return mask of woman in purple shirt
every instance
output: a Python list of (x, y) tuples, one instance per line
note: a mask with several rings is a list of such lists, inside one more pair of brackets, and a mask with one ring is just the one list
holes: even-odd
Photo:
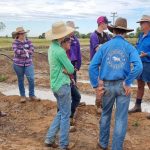
[(34, 52), (34, 48), (31, 42), (31, 41), (26, 38), (26, 33), (30, 31), (24, 31), (23, 27), (18, 27), (15, 32), (12, 33), (12, 34), (15, 39), (12, 45), (14, 53), (14, 62), (13, 66), (17, 76), (18, 80), (18, 84), (21, 98), (21, 103), (26, 102), (27, 99), (25, 93), (24, 80), (24, 76), (26, 75), (29, 85), (29, 99), (32, 100), (40, 100), (36, 98), (34, 91), (34, 68), (32, 60), (32, 56)]

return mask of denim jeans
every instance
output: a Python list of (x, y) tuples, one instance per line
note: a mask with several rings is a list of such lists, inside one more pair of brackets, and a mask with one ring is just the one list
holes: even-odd
[(73, 118), (75, 112), (77, 107), (78, 107), (78, 106), (80, 102), (81, 96), (79, 92), (77, 87), (75, 85), (71, 85), (71, 96), (72, 100), (71, 107), (71, 116), (69, 117)]
[(99, 142), (101, 146), (105, 148), (108, 147), (110, 131), (111, 116), (114, 103), (116, 102), (115, 122), (113, 137), (112, 146), (112, 150), (122, 150), (123, 148), (123, 144), (126, 133), (127, 128), (128, 116), (128, 109), (130, 100), (130, 96), (126, 96), (125, 93), (123, 86), (123, 81), (104, 81), (104, 85), (105, 91), (103, 98), (103, 109), (100, 122), (100, 129)]
[(71, 92), (70, 85), (63, 85), (58, 91), (54, 93), (55, 96), (57, 100), (58, 110), (57, 114), (54, 119), (49, 129), (45, 139), (45, 143), (50, 144), (56, 141), (55, 140), (55, 139), (58, 132), (60, 131), (60, 148), (66, 148), (69, 144), (69, 135), (70, 123), (71, 105)]
[(21, 96), (26, 96), (25, 92), (24, 81), (24, 76), (26, 75), (29, 85), (29, 96), (35, 96), (34, 89), (34, 66), (32, 65), (25, 67), (27, 66), (19, 66), (14, 64), (13, 67), (17, 75), (18, 81), (19, 91)]

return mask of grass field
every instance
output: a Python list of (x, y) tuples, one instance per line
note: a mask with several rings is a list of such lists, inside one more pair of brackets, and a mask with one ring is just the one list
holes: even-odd
[[(50, 41), (49, 41), (45, 39), (43, 39), (31, 38), (32, 42), (34, 46), (49, 46), (50, 45)], [(12, 45), (13, 39), (11, 38), (0, 38), (0, 48), (11, 47)], [(88, 46), (89, 44), (89, 39), (80, 39), (80, 42), (81, 46)], [(135, 44), (137, 40), (136, 38), (128, 38), (127, 40), (134, 45), (135, 45)]]

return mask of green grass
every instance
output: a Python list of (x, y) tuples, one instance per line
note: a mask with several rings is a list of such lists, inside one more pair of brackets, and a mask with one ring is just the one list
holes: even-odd
[[(50, 45), (50, 41), (45, 39), (30, 38), (30, 39), (32, 42), (34, 46), (49, 46)], [(11, 47), (12, 45), (13, 39), (11, 38), (0, 38), (0, 48)], [(89, 39), (88, 38), (86, 39), (79, 39), (80, 41), (81, 46), (89, 46)], [(134, 45), (135, 45), (135, 44), (137, 40), (136, 38), (128, 38), (127, 40)]]
[(3, 82), (7, 80), (8, 78), (6, 75), (2, 74), (0, 74), (0, 82)]

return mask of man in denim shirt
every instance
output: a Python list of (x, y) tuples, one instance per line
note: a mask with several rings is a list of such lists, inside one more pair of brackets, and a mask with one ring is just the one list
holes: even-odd
[[(141, 75), (138, 79), (137, 82), (138, 84), (137, 97), (135, 105), (129, 112), (130, 113), (141, 112), (141, 104), (144, 93), (145, 82), (147, 84), (150, 90), (150, 16), (144, 15), (141, 20), (136, 23), (140, 23), (140, 24), (142, 31), (142, 32), (139, 37), (138, 41), (136, 45), (136, 47), (141, 58), (141, 59), (143, 66), (143, 71)], [(148, 116), (148, 119), (150, 119), (150, 116)]]
[[(110, 128), (111, 116), (114, 103), (116, 102), (115, 124), (112, 145), (112, 150), (123, 150), (123, 144), (126, 133), (127, 127), (128, 114), (128, 110), (130, 99), (131, 85), (134, 79), (139, 76), (142, 71), (142, 64), (140, 58), (136, 49), (129, 43), (124, 39), (125, 34), (134, 30), (130, 29), (127, 29), (127, 23), (126, 19), (122, 18), (118, 18), (115, 23), (115, 26), (108, 26), (108, 29), (116, 35), (113, 39), (106, 43), (102, 45), (93, 58), (89, 67), (89, 74), (91, 83), (94, 88), (96, 88), (96, 92), (101, 96), (104, 91), (104, 95), (102, 96), (103, 104), (101, 119), (100, 124), (100, 131), (98, 147), (103, 150), (107, 150), (109, 142)], [(133, 64), (133, 68), (131, 70), (131, 63)]]

